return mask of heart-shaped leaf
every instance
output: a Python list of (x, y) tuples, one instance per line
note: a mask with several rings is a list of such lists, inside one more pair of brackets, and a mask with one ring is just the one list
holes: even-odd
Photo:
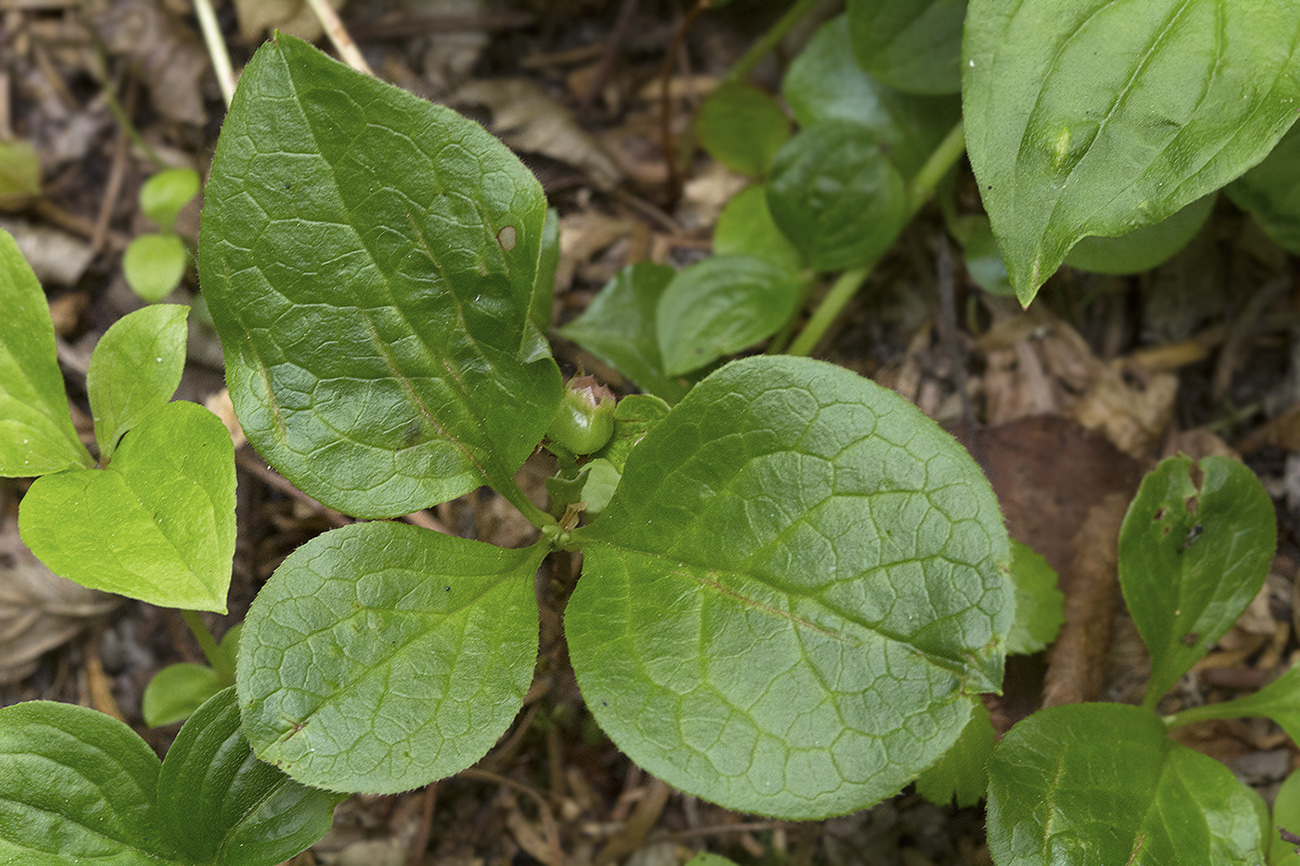
[(957, 93), (961, 88), (960, 62), (962, 27), (966, 12), (966, 0), (849, 0), (847, 13), (853, 49), (859, 63), (882, 82), (907, 93), (936, 94)]
[(963, 89), (968, 153), (1019, 299), (1027, 305), (1076, 242), (1087, 235), (1114, 236), (1158, 222), (1229, 181), (1265, 157), (1295, 119), (1300, 92), (1300, 52), (1295, 44), (1300, 25), (1300, 4), (1258, 0), (1148, 0), (1116, 3), (1109, 0), (971, 0), (964, 34)]
[(98, 470), (73, 470), (42, 477), (33, 484), (20, 506), (19, 525), (23, 541), (51, 570), (80, 584), (168, 607), (225, 612), (235, 540), (235, 474), (232, 442), (224, 425), (201, 405), (176, 401), (154, 411), (124, 437), (109, 468)]
[(180, 238), (170, 234), (149, 233), (138, 236), (131, 241), (123, 255), (122, 266), (128, 285), (142, 298), (150, 303), (159, 301), (175, 290), (183, 277), (190, 255)]
[(245, 729), (258, 755), (306, 784), (338, 791), (393, 792), (407, 790), (462, 770), (482, 757), (513, 720), (531, 681), (538, 645), (538, 624), (533, 577), (548, 545), (511, 551), (398, 523), (358, 523), (321, 535), (296, 550), (278, 568), (250, 609), (241, 638), (237, 682)]
[(0, 296), (6, 312), (0, 319), (0, 476), (26, 477), (93, 465), (93, 461), (81, 442), (71, 422), (62, 376), (57, 364), (53, 324), (43, 291), (11, 235), (0, 228)]
[(849, 34), (848, 15), (841, 15), (821, 26), (782, 79), (782, 93), (799, 123), (806, 127), (823, 120), (838, 119), (856, 122), (869, 127), (888, 150), (888, 155), (905, 177), (911, 178), (962, 115), (958, 96), (928, 97), (905, 94), (883, 84), (864, 70), (855, 60)]
[(715, 255), (689, 266), (677, 274), (660, 298), (656, 318), (656, 329), (665, 370), (670, 375), (685, 374), (746, 348), (776, 332), (795, 313), (801, 293), (801, 282), (788, 270), (766, 259), (745, 255)]
[(775, 223), (817, 270), (838, 270), (859, 267), (875, 261), (893, 242), (907, 219), (907, 197), (903, 180), (872, 128), (851, 121), (827, 120), (801, 130), (776, 154), (768, 186), (768, 204)]
[(171, 234), (180, 211), (200, 192), (200, 179), (198, 173), (191, 169), (170, 169), (158, 173), (149, 178), (140, 188), (139, 201), (141, 209), (149, 219), (154, 221), (164, 233)]
[(1253, 794), (1220, 763), (1170, 740), (1160, 719), (1140, 708), (1115, 704), (1078, 704), (1042, 710), (1016, 725), (997, 746), (989, 763), (988, 841), (997, 866), (1054, 866), (1067, 863), (1077, 866), (1167, 866), (1174, 864), (1226, 866), (1262, 863), (1264, 840)]
[(128, 314), (113, 324), (96, 345), (87, 371), (87, 391), (94, 419), (101, 464), (109, 463), (121, 437), (150, 413), (168, 403), (179, 384), (185, 361), (188, 307), (181, 305), (154, 305)]
[(900, 397), (842, 368), (807, 359), (758, 356), (729, 364), (699, 383), (629, 456), (616, 495), (599, 518), (571, 536), (584, 552), (583, 574), (566, 610), (567, 643), (585, 701), (601, 726), (636, 763), (683, 790), (737, 810), (795, 818), (819, 817), (859, 809), (892, 794), (952, 746), (970, 718), (975, 694), (1000, 688), (1004, 641), (1012, 619), (1011, 589), (1002, 570), (1009, 557), (1007, 536), (991, 490), (973, 460), (952, 438)]
[(202, 219), (200, 269), (204, 290), (225, 351), (229, 388), (244, 430), (261, 455), (304, 491), (345, 513), (373, 517), (403, 514), (452, 498), (490, 481), (501, 490), (541, 439), (560, 399), (561, 376), (528, 318), (536, 292), (546, 208), (541, 186), (519, 160), (481, 127), (449, 110), (336, 63), (301, 41), (283, 35), (262, 47), (246, 68), (216, 149)]
[(1125, 518), (1119, 538), (1119, 576), (1126, 603), (1151, 654), (1152, 670), (1144, 705), (1150, 707), (1227, 632), (1261, 589), (1276, 550), (1276, 523), (1271, 500), (1254, 473), (1236, 461), (1221, 457), (1208, 457), (1199, 462), (1195, 480), (1190, 457), (1168, 458), (1145, 477)]
[(278, 864), (312, 845), (331, 829), (333, 808), (342, 797), (298, 784), (283, 773), (255, 757), (240, 727), (240, 714), (234, 687), (227, 687), (202, 705), (183, 727), (165, 757), (157, 783), (158, 816), (170, 832), (175, 845), (191, 863), (210, 863), (216, 866), (254, 866)]

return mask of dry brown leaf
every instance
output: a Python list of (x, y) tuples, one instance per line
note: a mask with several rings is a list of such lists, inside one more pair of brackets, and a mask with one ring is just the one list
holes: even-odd
[(1120, 361), (1100, 369), (1087, 392), (1073, 407), (1071, 413), (1084, 427), (1101, 431), (1120, 449), (1139, 459), (1146, 459), (1155, 455), (1172, 418), (1179, 380), (1174, 373), (1133, 373)]
[(88, 242), (50, 226), (33, 224), (21, 219), (0, 219), (0, 228), (12, 234), (20, 250), (40, 282), (44, 285), (74, 286), (79, 280), (95, 256), (94, 250)]
[(172, 121), (201, 125), (207, 121), (200, 81), (211, 65), (207, 51), (191, 27), (150, 0), (116, 0), (91, 17), (92, 25), (109, 53), (129, 59), (149, 88), (151, 102), (161, 115)]
[(219, 418), (226, 427), (231, 437), (234, 448), (237, 450), (245, 444), (247, 440), (235, 412), (228, 388), (224, 388), (206, 399), (202, 405)]
[[(253, 43), (276, 30), (309, 41), (317, 40), (324, 33), (319, 19), (304, 0), (234, 0), (241, 38), (244, 42)], [(329, 0), (330, 5), (337, 10), (343, 6), (344, 0)]]
[(457, 91), (457, 102), (486, 106), (492, 113), (491, 129), (509, 146), (515, 150), (540, 154), (583, 170), (598, 187), (607, 188), (616, 186), (623, 177), (619, 168), (594, 137), (581, 128), (572, 112), (533, 81), (519, 78), (474, 81)]
[(111, 613), (122, 601), (122, 597), (86, 588), (56, 575), (37, 560), (18, 539), (15, 529), (10, 528), (0, 536), (0, 546), (5, 552), (4, 563), (0, 564), (0, 684), (15, 682), (33, 672), (41, 655), (73, 639), (94, 621)]

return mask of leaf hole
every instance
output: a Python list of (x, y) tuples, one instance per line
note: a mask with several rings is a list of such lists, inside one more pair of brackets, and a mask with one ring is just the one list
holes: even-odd
[(503, 250), (507, 252), (513, 250), (516, 245), (517, 239), (517, 232), (514, 226), (506, 226), (498, 232), (497, 237), (498, 243)]

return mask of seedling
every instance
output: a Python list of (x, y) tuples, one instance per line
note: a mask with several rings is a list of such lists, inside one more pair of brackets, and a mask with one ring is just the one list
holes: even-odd
[(129, 286), (146, 301), (157, 302), (175, 290), (179, 284), (189, 260), (189, 253), (184, 243), (174, 232), (175, 221), (182, 208), (199, 193), (200, 181), (198, 173), (188, 169), (173, 169), (160, 172), (144, 183), (140, 191), (139, 201), (142, 212), (160, 227), (158, 232), (139, 235), (130, 242), (123, 256), (123, 270)]

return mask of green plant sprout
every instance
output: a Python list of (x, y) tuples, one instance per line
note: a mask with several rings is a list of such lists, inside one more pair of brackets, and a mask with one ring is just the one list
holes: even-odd
[(132, 239), (123, 256), (123, 270), (128, 284), (140, 297), (152, 303), (161, 300), (178, 287), (189, 260), (189, 253), (184, 243), (173, 231), (179, 211), (200, 191), (200, 177), (191, 169), (171, 169), (154, 174), (140, 187), (139, 202), (141, 211), (160, 228), (158, 232), (142, 234)]
[[(546, 342), (558, 234), (538, 182), (511, 153), (472, 121), (330, 61), (307, 44), (282, 35), (260, 49), (244, 71), (214, 157), (202, 218), (199, 278), (224, 349), (231, 398), (250, 442), (280, 473), (323, 504), (365, 520), (321, 535), (291, 553), (256, 597), (238, 638), (235, 688), (214, 694), (181, 730), (236, 738), (235, 755), (305, 805), (285, 803), (257, 849), (226, 843), (228, 822), (187, 842), (137, 822), (92, 838), (64, 829), (94, 824), (103, 805), (166, 824), (168, 762), (153, 782), (126, 730), (43, 704), (0, 710), (0, 756), (20, 768), (40, 730), (80, 730), (49, 785), (5, 792), (20, 820), (0, 827), (0, 853), (40, 863), (109, 855), (131, 862), (274, 863), (293, 844), (309, 844), (336, 792), (396, 793), (460, 771), (481, 758), (514, 721), (532, 679), (539, 637), (534, 575), (552, 550), (583, 553), (582, 574), (563, 614), (569, 656), (586, 704), (602, 730), (639, 765), (683, 791), (737, 810), (797, 820), (842, 814), (886, 799), (917, 778), (933, 797), (968, 799), (983, 783), (937, 772), (987, 750), (979, 695), (1000, 690), (1005, 654), (1040, 648), (1060, 621), (1049, 572), (1010, 543), (990, 487), (968, 453), (912, 405), (854, 373), (816, 360), (775, 354), (725, 360), (775, 333), (806, 353), (968, 146), (1009, 283), (1026, 304), (1079, 240), (1159, 223), (1246, 171), (1277, 143), (1293, 119), (1300, 77), (1289, 47), (1300, 27), (1300, 5), (982, 0), (890, 4), (861, 0), (815, 37), (834, 50), (797, 60), (782, 87), (801, 129), (723, 143), (732, 121), (703, 123), (704, 143), (765, 182), (734, 200), (718, 230), (719, 255), (679, 272), (648, 264), (626, 270), (565, 333), (604, 355), (649, 393), (616, 402), (563, 380)], [(1292, 675), (1249, 698), (1161, 720), (1155, 702), (1226, 630), (1258, 589), (1272, 554), (1271, 504), (1256, 480), (1237, 463), (1168, 461), (1144, 482), (1121, 535), (1122, 586), (1154, 662), (1144, 706), (1093, 704), (1040, 711), (1014, 727), (988, 758), (989, 841), (996, 864), (1258, 864), (1267, 849), (1263, 803), (1220, 765), (1172, 743), (1165, 731), (1213, 712), (1290, 720)], [(95, 411), (100, 469), (78, 441), (39, 317), (44, 301), (14, 249), (0, 245), (0, 263), (27, 319), (0, 324), (5, 417), (19, 419), (0, 440), (0, 465), (38, 476), (19, 520), (37, 554), (71, 571), (90, 545), (48, 529), (50, 519), (80, 525), (121, 500), (86, 506), (108, 475), (147, 503), (131, 526), (185, 543), (145, 543), (114, 582), (157, 604), (221, 611), (229, 572), (224, 480), (230, 440), (203, 473), (204, 425), (159, 382)], [(389, 520), (487, 485), (513, 504), (540, 530), (531, 546), (510, 550)], [(525, 496), (513, 475), (543, 441), (561, 461), (550, 514)], [(751, 90), (708, 110), (750, 129), (776, 117)], [(138, 578), (156, 555), (186, 579), (183, 593)], [(820, 274), (840, 274), (801, 332), (794, 325)], [(237, 776), (222, 772), (213, 797), (229, 797)]]

